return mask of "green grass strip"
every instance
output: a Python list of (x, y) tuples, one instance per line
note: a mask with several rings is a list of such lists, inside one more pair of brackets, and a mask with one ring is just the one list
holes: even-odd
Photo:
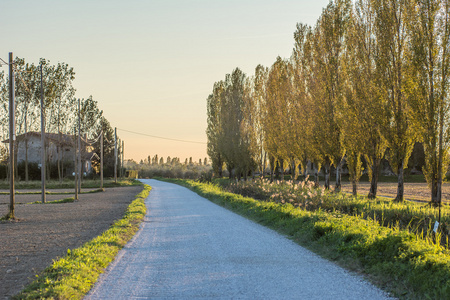
[(86, 243), (79, 248), (67, 251), (67, 256), (57, 260), (41, 274), (19, 294), (13, 297), (13, 299), (82, 299), (92, 287), (97, 280), (99, 276), (114, 259), (117, 254), (136, 233), (146, 213), (146, 208), (144, 201), (152, 188), (145, 184), (143, 191), (137, 195), (135, 200), (130, 204), (123, 218), (115, 223), (106, 231), (101, 235)]
[(306, 211), (288, 204), (261, 201), (235, 194), (226, 192), (216, 185), (185, 180), (167, 180), (185, 186), (215, 203), (288, 236), (301, 245), (354, 271), (360, 272), (373, 282), (398, 297), (408, 299), (448, 299), (450, 292), (450, 253), (438, 244), (420, 238), (416, 235), (400, 229), (380, 226), (378, 222), (336, 212), (312, 211)]

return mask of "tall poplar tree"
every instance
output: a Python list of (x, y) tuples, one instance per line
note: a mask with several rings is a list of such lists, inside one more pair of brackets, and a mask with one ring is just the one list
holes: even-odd
[(294, 144), (294, 155), (299, 161), (306, 179), (307, 162), (311, 154), (310, 146), (311, 126), (310, 99), (307, 87), (309, 71), (308, 64), (308, 38), (311, 33), (311, 27), (300, 23), (296, 25), (296, 30), (294, 33), (294, 40), (295, 42), (293, 52), (291, 56), (292, 65), (293, 69), (292, 76), (294, 97), (293, 108), (295, 112), (294, 126), (293, 130), (294, 134), (292, 141)]
[(345, 64), (346, 89), (341, 121), (344, 125), (345, 136), (342, 140), (347, 151), (347, 162), (356, 186), (356, 177), (360, 171), (361, 165), (359, 154), (364, 155), (368, 168), (369, 179), (371, 183), (368, 198), (376, 198), (380, 162), (384, 155), (386, 148), (386, 142), (382, 135), (382, 129), (386, 127), (386, 119), (383, 100), (377, 92), (376, 62), (375, 64), (377, 42), (376, 37), (373, 33), (375, 17), (371, 0), (358, 0), (355, 4), (347, 36), (347, 40)]
[(411, 125), (411, 114), (409, 102), (411, 95), (407, 90), (408, 72), (411, 62), (408, 46), (409, 38), (407, 27), (407, 10), (410, 0), (373, 0), (372, 3), (375, 14), (375, 19), (374, 34), (377, 40), (377, 47), (375, 59), (377, 70), (376, 76), (377, 76), (378, 89), (377, 94), (381, 97), (385, 104), (385, 108), (384, 112), (388, 118), (383, 133), (389, 147), (388, 158), (391, 166), (398, 176), (398, 184), (396, 201), (403, 201), (404, 197), (404, 170), (407, 166), (407, 163), (412, 151), (414, 143), (414, 131)]
[(213, 169), (215, 173), (219, 178), (222, 177), (223, 159), (223, 155), (220, 148), (221, 144), (221, 139), (223, 135), (221, 119), (221, 115), (222, 101), (224, 90), (224, 85), (223, 81), (214, 83), (213, 92), (208, 98), (207, 101), (207, 131), (206, 129), (207, 137), (207, 152), (211, 160)]
[(324, 10), (314, 30), (316, 32), (313, 42), (314, 46), (314, 58), (315, 63), (314, 76), (318, 82), (314, 85), (316, 90), (313, 95), (315, 108), (314, 118), (317, 123), (313, 133), (315, 137), (316, 148), (323, 160), (323, 164), (325, 173), (325, 189), (330, 187), (329, 177), (331, 164), (335, 166), (337, 170), (336, 179), (336, 190), (340, 190), (341, 186), (341, 173), (342, 161), (345, 151), (341, 146), (340, 139), (340, 127), (337, 121), (337, 107), (342, 100), (342, 88), (343, 82), (342, 73), (342, 62), (345, 51), (345, 36), (350, 17), (351, 5), (351, 0), (338, 0), (334, 2), (332, 0)]
[(450, 134), (448, 130), (450, 123), (448, 115), (450, 104), (450, 99), (448, 94), (450, 69), (450, 46), (449, 42), (450, 30), (450, 0), (416, 0), (411, 2), (409, 14), (410, 22), (411, 45), (412, 59), (414, 68), (411, 75), (410, 86), (413, 96), (411, 102), (416, 124), (418, 125), (426, 156), (424, 171), (425, 177), (431, 188), (431, 202), (435, 205), (441, 202), (443, 174), (448, 167)]
[(253, 115), (255, 123), (254, 132), (256, 136), (256, 145), (258, 153), (258, 158), (259, 170), (262, 177), (263, 177), (266, 168), (267, 154), (265, 150), (265, 140), (263, 124), (264, 116), (264, 110), (266, 103), (266, 86), (268, 74), (268, 68), (261, 65), (258, 65), (255, 70), (255, 74), (253, 80), (253, 88), (254, 108)]

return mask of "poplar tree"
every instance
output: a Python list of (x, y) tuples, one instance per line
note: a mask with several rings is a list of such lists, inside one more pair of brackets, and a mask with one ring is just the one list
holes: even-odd
[(410, 95), (407, 90), (406, 86), (408, 79), (408, 72), (411, 62), (408, 46), (409, 39), (407, 27), (407, 6), (410, 0), (374, 0), (372, 3), (375, 14), (375, 24), (373, 32), (377, 40), (377, 46), (375, 58), (377, 70), (377, 93), (384, 103), (384, 112), (386, 115), (385, 127), (383, 129), (383, 134), (388, 144), (389, 149), (388, 154), (388, 159), (392, 168), (398, 176), (398, 182), (397, 195), (394, 201), (403, 201), (404, 197), (404, 170), (407, 166), (407, 163), (412, 151), (414, 143), (414, 131), (411, 125), (411, 114), (409, 102)]
[(263, 125), (265, 110), (267, 94), (267, 86), (268, 68), (261, 65), (258, 65), (255, 70), (255, 74), (253, 78), (253, 87), (254, 109), (253, 113), (254, 123), (254, 132), (256, 140), (256, 148), (259, 166), (259, 172), (263, 178), (265, 170), (266, 169), (267, 153), (265, 149), (265, 138)]
[[(284, 162), (292, 159), (293, 153), (292, 145), (295, 138), (292, 134), (292, 127), (295, 126), (293, 121), (296, 117), (292, 103), (294, 100), (292, 91), (291, 68), (288, 61), (278, 57), (269, 70), (267, 85), (266, 112), (264, 120), (264, 124), (266, 141), (266, 149), (276, 160), (279, 164), (282, 172), (284, 172)], [(271, 164), (272, 171), (277, 164)]]
[(448, 93), (449, 85), (450, 59), (450, 46), (449, 42), (450, 28), (449, 20), (450, 16), (450, 0), (416, 0), (411, 2), (409, 13), (411, 41), (411, 47), (413, 66), (409, 87), (412, 91), (411, 105), (426, 155), (425, 160), (424, 175), (431, 189), (431, 203), (435, 205), (441, 202), (443, 176), (447, 168), (449, 160), (449, 148), (450, 134), (448, 130), (450, 123), (448, 116), (450, 101)]
[(293, 51), (291, 58), (293, 70), (292, 75), (294, 95), (294, 99), (293, 106), (295, 111), (294, 128), (295, 135), (293, 139), (295, 156), (298, 160), (302, 168), (305, 178), (306, 178), (307, 163), (311, 153), (309, 140), (311, 135), (311, 128), (310, 124), (312, 121), (310, 111), (310, 98), (308, 94), (307, 83), (308, 75), (309, 71), (308, 66), (308, 49), (308, 38), (311, 33), (311, 28), (303, 24), (299, 23), (296, 27), (296, 31), (294, 33), (294, 40), (295, 42)]
[(224, 161), (223, 158), (223, 134), (221, 117), (222, 111), (224, 92), (224, 81), (214, 83), (213, 92), (208, 98), (207, 101), (207, 152), (211, 160), (213, 169), (216, 175), (220, 178), (222, 177), (222, 170)]
[(375, 198), (377, 193), (378, 176), (380, 163), (386, 150), (386, 142), (381, 133), (387, 122), (383, 102), (377, 91), (376, 63), (375, 63), (377, 40), (373, 34), (375, 17), (371, 0), (358, 0), (355, 4), (348, 30), (345, 63), (346, 88), (341, 122), (343, 124), (344, 138), (341, 140), (347, 150), (347, 161), (352, 179), (354, 192), (356, 195), (356, 185), (362, 170), (360, 154), (364, 156), (367, 163), (370, 183), (369, 198)]
[(313, 44), (314, 75), (316, 82), (313, 88), (318, 90), (313, 91), (315, 127), (313, 133), (316, 151), (320, 153), (319, 155), (322, 159), (325, 173), (325, 189), (330, 187), (329, 177), (331, 164), (335, 166), (337, 170), (336, 175), (336, 183), (335, 190), (339, 191), (341, 187), (341, 173), (342, 161), (345, 151), (341, 146), (340, 139), (341, 132), (340, 127), (337, 121), (337, 108), (342, 100), (342, 87), (343, 83), (342, 72), (342, 60), (345, 49), (345, 36), (350, 16), (351, 0), (338, 0), (328, 4), (317, 23), (315, 29)]

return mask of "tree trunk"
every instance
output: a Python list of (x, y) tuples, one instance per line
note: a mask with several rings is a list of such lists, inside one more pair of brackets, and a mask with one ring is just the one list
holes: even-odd
[(438, 204), (438, 180), (435, 175), (435, 173), (433, 173), (431, 177), (431, 203), (433, 206), (437, 206)]
[(315, 163), (313, 163), (314, 175), (314, 185), (317, 189), (319, 186), (319, 170), (318, 165), (317, 167)]
[(401, 162), (398, 167), (398, 184), (397, 195), (394, 201), (398, 202), (402, 202), (404, 199), (404, 161), (402, 158)]
[(438, 203), (436, 203), (439, 207), (439, 222), (441, 215), (440, 217), (441, 209), (440, 211), (442, 196), (442, 186), (443, 176), (442, 172), (443, 158), (443, 139), (444, 123), (443, 119), (444, 119), (443, 111), (441, 108), (440, 114), (439, 135), (439, 139), (438, 143), (439, 143), (438, 151), (437, 180), (436, 201)]
[(279, 165), (279, 161), (277, 160), (275, 164), (275, 179), (279, 180), (280, 179), (279, 170), (280, 169)]
[(264, 152), (263, 164), (263, 168), (261, 174), (261, 175), (263, 179), (265, 175), (266, 165), (267, 154), (268, 153)]
[(352, 180), (352, 195), (356, 197), (357, 195), (357, 183), (354, 177)]
[(219, 162), (218, 170), (218, 174), (219, 178), (222, 178), (223, 174), (222, 166)]
[(270, 173), (270, 182), (272, 183), (274, 180), (274, 175), (276, 166), (276, 162), (274, 157), (273, 156), (269, 154)]
[(373, 165), (371, 166), (372, 170), (372, 176), (370, 188), (368, 196), (369, 199), (373, 199), (376, 198), (377, 192), (377, 188), (379, 172), (379, 168), (381, 160), (375, 157), (375, 154), (373, 160)]
[(340, 192), (341, 190), (341, 182), (342, 172), (342, 168), (344, 161), (343, 157), (336, 168), (336, 177), (335, 192)]
[(284, 181), (284, 159), (281, 159), (280, 162), (280, 172), (281, 178), (280, 180)]
[(29, 178), (28, 161), (28, 141), (27, 132), (25, 132), (25, 181), (28, 182)]
[(58, 157), (57, 161), (57, 165), (58, 173), (59, 182), (62, 183), (62, 173), (61, 160), (62, 162), (61, 154), (62, 150), (61, 143), (61, 132), (59, 132), (57, 152)]
[(291, 168), (292, 168), (291, 172), (292, 176), (292, 181), (295, 181), (297, 178), (297, 170), (295, 160), (293, 159), (291, 163)]
[(330, 163), (328, 162), (327, 161), (324, 165), (325, 181), (325, 186), (324, 184), (325, 189), (329, 190), (330, 186)]

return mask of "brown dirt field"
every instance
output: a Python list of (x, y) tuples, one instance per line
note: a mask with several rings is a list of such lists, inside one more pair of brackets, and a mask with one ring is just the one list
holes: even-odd
[[(143, 188), (139, 185), (130, 187), (108, 188), (103, 192), (88, 194), (81, 194), (78, 202), (58, 204), (16, 204), (15, 209), (15, 214), (19, 221), (7, 222), (0, 222), (0, 299), (7, 299), (21, 291), (24, 287), (34, 279), (35, 275), (41, 272), (57, 258), (65, 256), (68, 249), (74, 249), (104, 232), (117, 220), (121, 218), (129, 205)], [(16, 203), (28, 203), (41, 200), (41, 195), (16, 195)], [(9, 195), (0, 195), (0, 216), (4, 216), (8, 211)], [(47, 201), (67, 198), (74, 195), (47, 195)]]
[[(430, 201), (431, 197), (431, 192), (428, 187), (427, 183), (405, 183), (404, 190), (404, 198), (407, 200), (426, 202)], [(395, 198), (397, 193), (397, 183), (378, 183), (377, 196)], [(442, 201), (448, 203), (450, 202), (450, 183), (444, 183), (442, 189)], [(366, 182), (360, 182), (358, 185), (358, 194), (361, 195), (367, 196), (369, 192), (370, 187), (370, 183)], [(352, 192), (352, 187), (351, 183), (346, 182), (342, 184), (342, 191), (350, 193)]]

